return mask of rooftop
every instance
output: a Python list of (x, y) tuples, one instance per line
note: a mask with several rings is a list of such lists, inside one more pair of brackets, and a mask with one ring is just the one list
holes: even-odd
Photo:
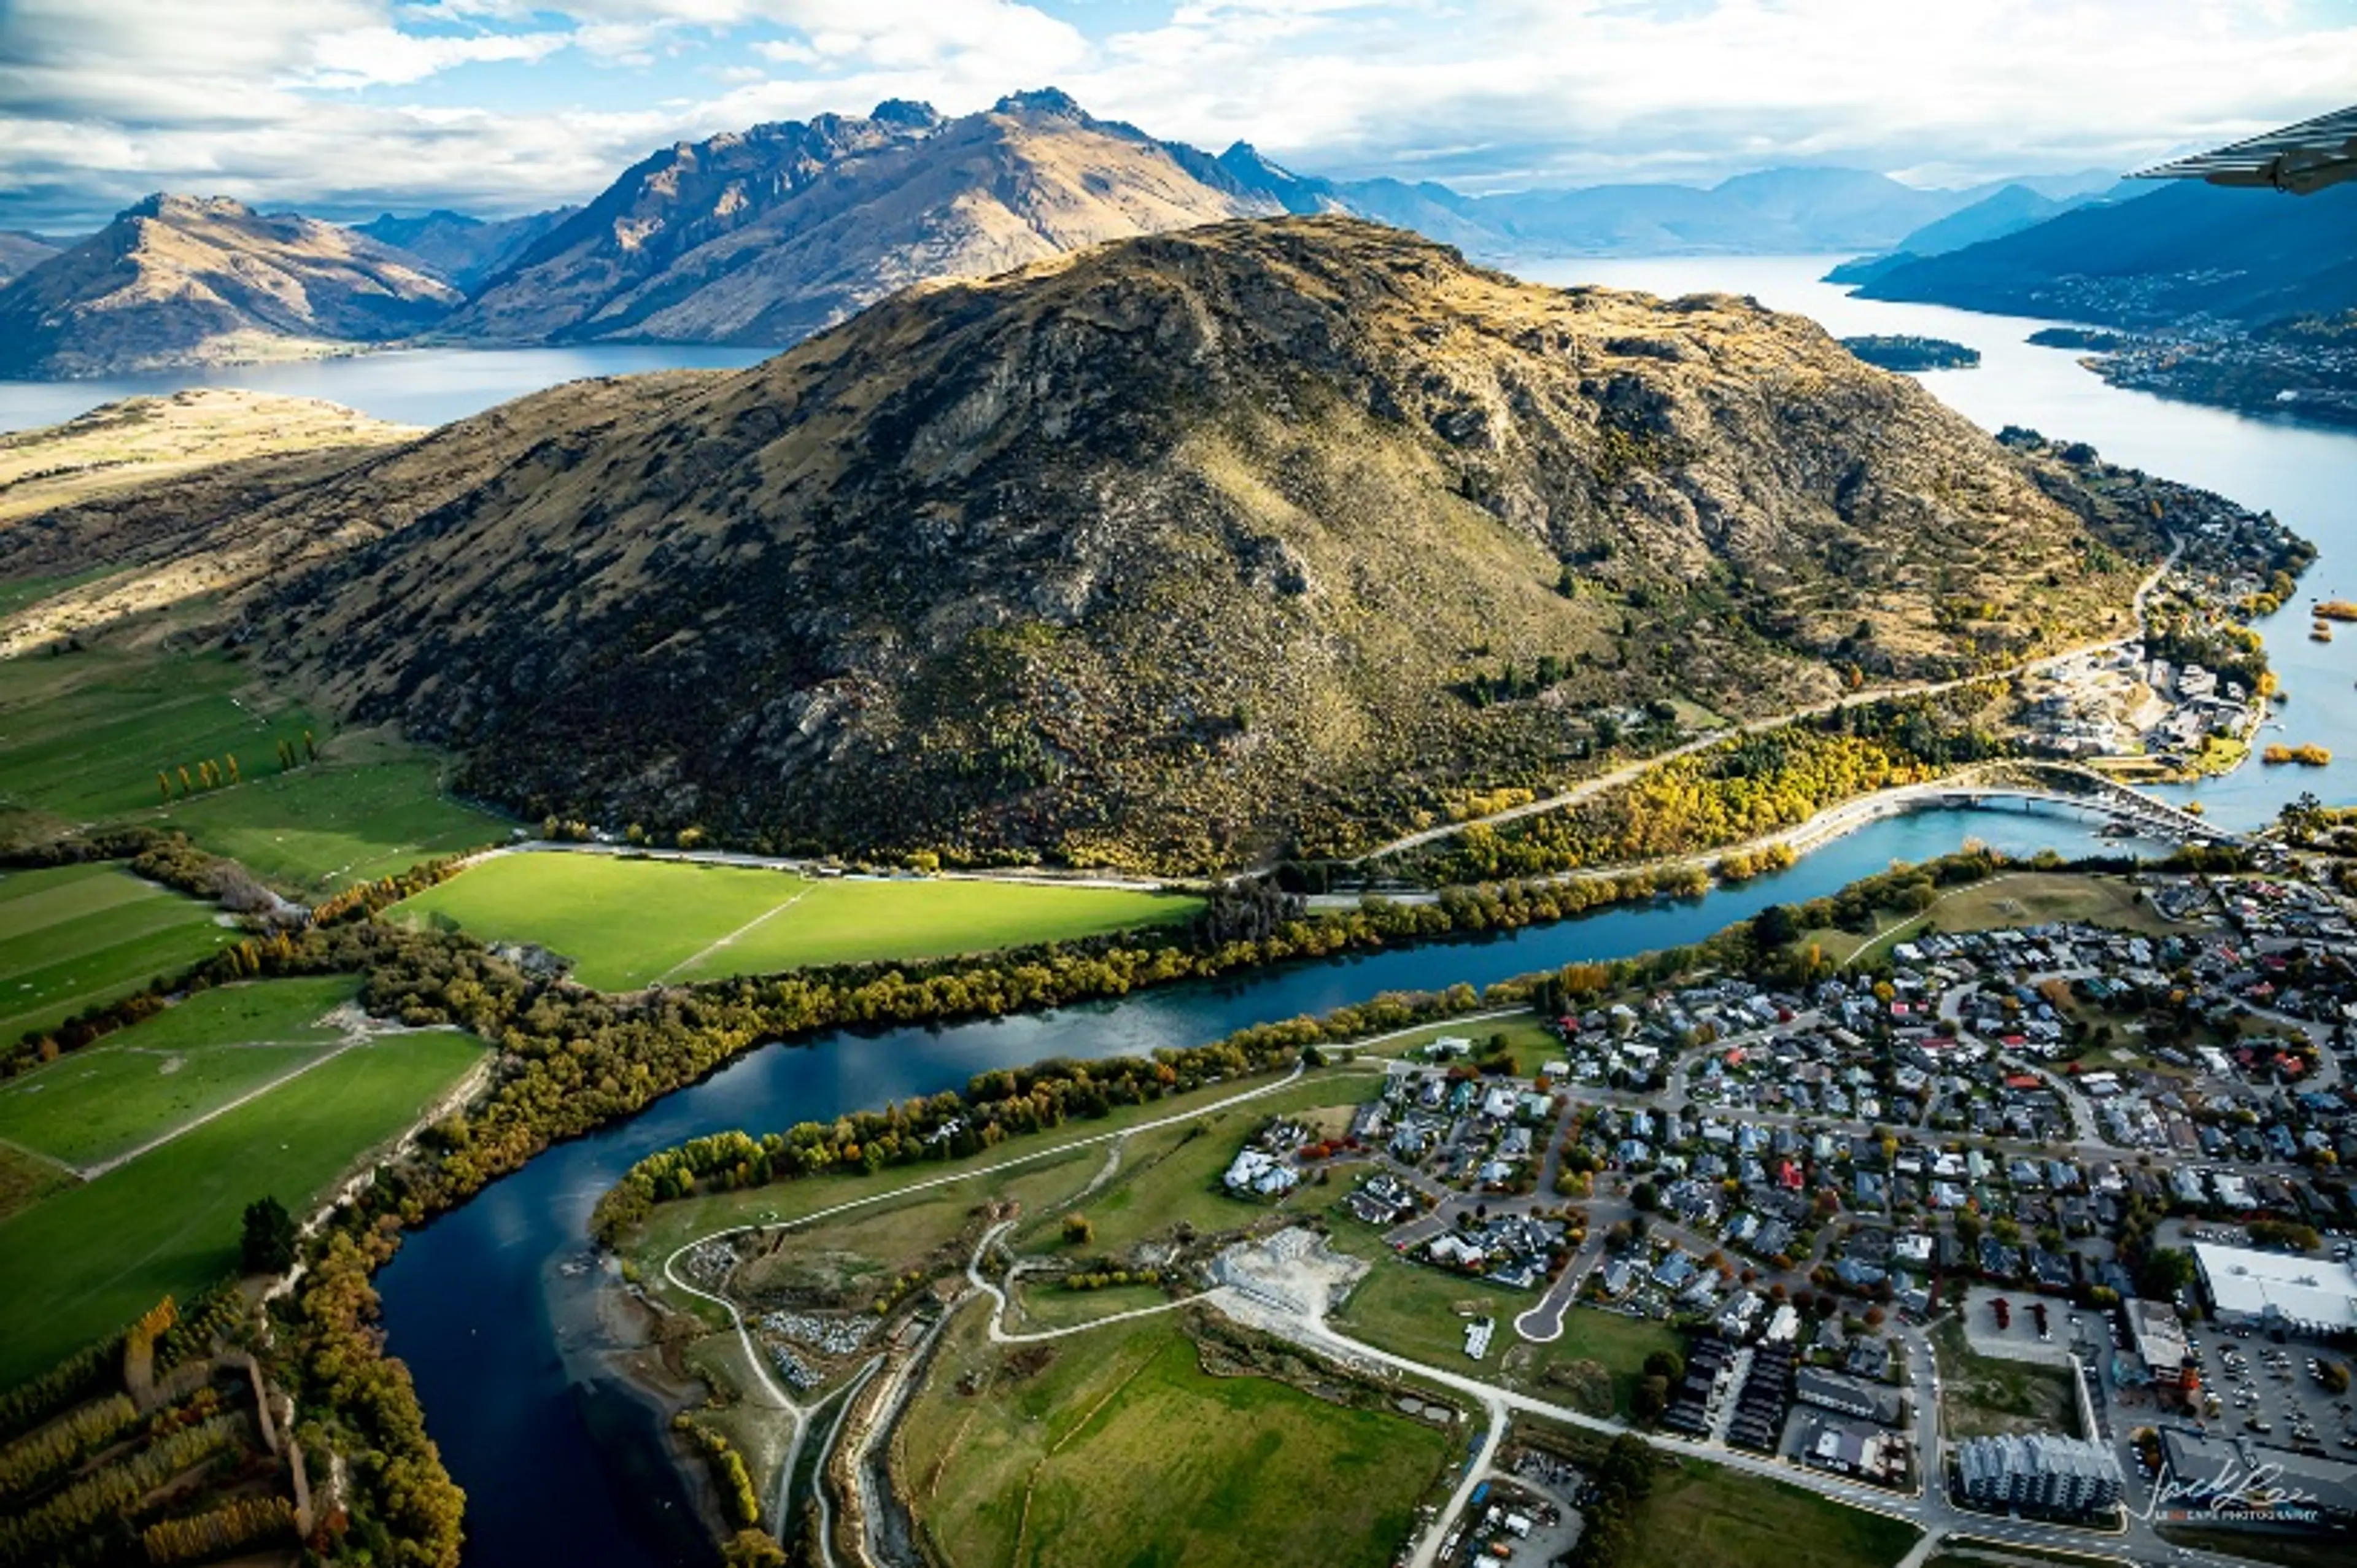
[(2222, 1312), (2254, 1317), (2274, 1315), (2288, 1323), (2334, 1329), (2357, 1328), (2357, 1275), (2347, 1263), (2196, 1241), (2191, 1249), (2214, 1302)]

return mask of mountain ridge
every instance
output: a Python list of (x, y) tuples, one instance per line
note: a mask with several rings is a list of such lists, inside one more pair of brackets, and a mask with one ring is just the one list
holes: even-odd
[(982, 113), (945, 119), (925, 105), (889, 101), (866, 118), (831, 115), (772, 124), (665, 149), (635, 165), (597, 198), (528, 248), (437, 329), (444, 336), (486, 341), (645, 338), (786, 345), (898, 289), (942, 276), (996, 274), (1088, 242), (1279, 209), (1233, 186), (1206, 186), (1152, 138), (1125, 124), (1094, 120), (1060, 91), (1011, 94)]
[(264, 216), (232, 199), (156, 193), (128, 208), (101, 231), (41, 262), (0, 288), (0, 376), (75, 376), (240, 359), (337, 352), (342, 346), (403, 338), (438, 319), (459, 298), (458, 292), (410, 257), (342, 227), (295, 216)]
[(231, 636), (279, 682), (366, 723), (392, 719), (468, 757), (467, 787), (524, 811), (707, 830), (747, 844), (1194, 871), (1363, 846), (1470, 789), (1543, 782), (1578, 768), (1614, 715), (1675, 700), (1745, 718), (1838, 695), (1847, 669), (1876, 680), (1965, 671), (2118, 624), (2149, 539), (2099, 528), (2046, 495), (2014, 457), (1907, 380), (1862, 366), (1813, 324), (1722, 295), (1678, 299), (1519, 284), (1419, 238), (1324, 215), (1210, 225), (1109, 243), (998, 277), (904, 292), (752, 370), (583, 382), (501, 406), (239, 515)]
[[(1239, 139), (1218, 156), (1089, 113), (1066, 92), (1047, 88), (1007, 94), (986, 111), (952, 120), (922, 102), (887, 100), (865, 116), (827, 113), (673, 144), (639, 159), (583, 206), (490, 221), (447, 210), (377, 218), (294, 247), (317, 252), (291, 270), (285, 229), (311, 220), (249, 214), (246, 241), (212, 223), (213, 259), (181, 274), (159, 264), (133, 331), (119, 330), (122, 290), (98, 269), (42, 252), (38, 240), (0, 246), (0, 268), (26, 266), (14, 282), (0, 281), (0, 319), (56, 328), (15, 373), (84, 374), (323, 352), (400, 339), (524, 346), (608, 341), (696, 341), (783, 347), (897, 289), (949, 276), (988, 274), (1105, 240), (1244, 216), (1343, 212), (1407, 228), (1482, 257), (1823, 251), (1878, 247), (1986, 191), (1926, 191), (1862, 170), (1788, 166), (1738, 176), (1708, 188), (1641, 184), (1470, 197), (1437, 183), (1380, 178), (1338, 181), (1294, 171)], [(356, 287), (320, 274), (328, 294), (382, 297), (374, 317), (303, 312), (296, 304), (339, 245)], [(238, 294), (244, 274), (269, 277), (279, 306), (264, 309)], [(108, 233), (156, 219), (137, 207), (118, 216)], [(176, 210), (202, 211), (206, 199), (173, 197)]]
[(2028, 229), (1884, 271), (1860, 288), (1867, 298), (1941, 303), (1968, 308), (2131, 328), (2167, 328), (2203, 319), (2249, 325), (2357, 307), (2357, 191), (2341, 186), (2300, 198), (2277, 198), (2188, 182), (2169, 182), (2134, 199), (2082, 206)]

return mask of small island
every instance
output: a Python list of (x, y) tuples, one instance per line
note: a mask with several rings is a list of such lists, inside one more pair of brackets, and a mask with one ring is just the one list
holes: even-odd
[(1976, 368), (1982, 360), (1978, 350), (1950, 340), (1910, 335), (1868, 335), (1842, 338), (1842, 345), (1858, 359), (1879, 368), (1899, 371)]
[(2126, 336), (2114, 332), (2076, 328), (2058, 327), (2040, 329), (2029, 335), (2026, 341), (2033, 346), (2079, 350), (2100, 354), (2115, 352), (2126, 347), (2129, 340)]

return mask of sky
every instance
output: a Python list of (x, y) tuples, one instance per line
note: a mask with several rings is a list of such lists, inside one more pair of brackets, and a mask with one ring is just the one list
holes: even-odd
[(0, 229), (85, 230), (148, 191), (216, 195), (341, 220), (445, 207), (500, 217), (588, 199), (637, 157), (675, 141), (908, 97), (960, 114), (1021, 89), (1058, 85), (1093, 113), (1215, 151), (1240, 138), (1305, 173), (1439, 180), (1470, 192), (1648, 179), (1701, 183), (1763, 166), (1809, 163), (1872, 168), (1920, 185), (1964, 185), (2012, 174), (2132, 167), (2357, 102), (2357, 0), (578, 0), (544, 6), (526, 0), (0, 0)]

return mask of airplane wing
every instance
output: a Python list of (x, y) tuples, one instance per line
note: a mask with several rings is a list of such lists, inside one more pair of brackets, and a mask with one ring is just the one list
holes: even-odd
[(2129, 178), (2198, 178), (2219, 186), (2262, 187), (2301, 196), (2357, 176), (2357, 107), (2343, 109), (2219, 148), (2136, 171)]

